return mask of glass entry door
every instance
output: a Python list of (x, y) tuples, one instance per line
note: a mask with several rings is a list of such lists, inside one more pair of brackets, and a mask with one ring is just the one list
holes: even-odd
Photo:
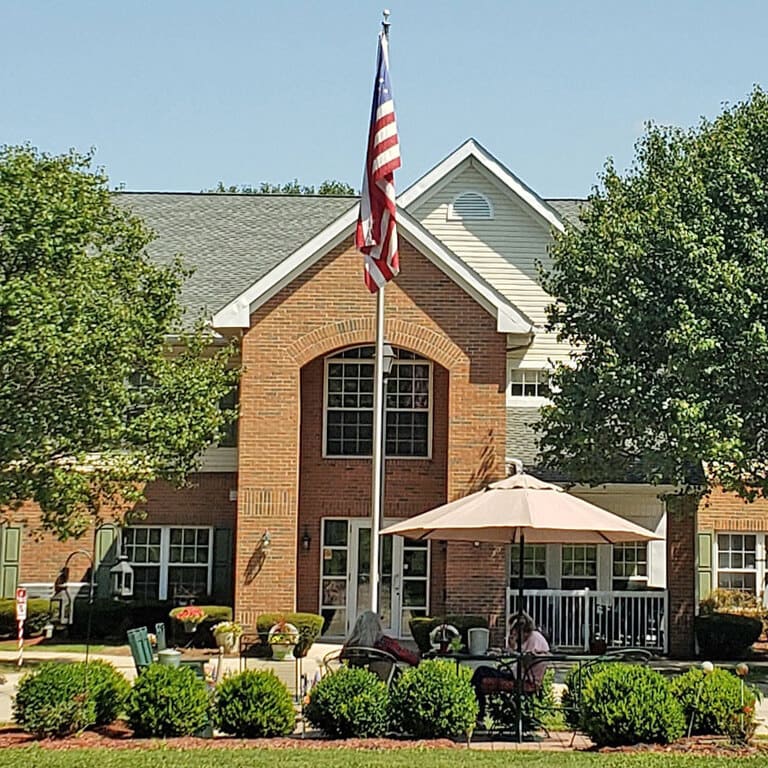
[[(323, 523), (323, 546), (321, 552), (321, 612), (325, 619), (324, 634), (328, 636), (349, 636), (357, 615), (370, 608), (370, 574), (371, 532), (370, 521), (363, 519), (325, 519)], [(396, 637), (409, 636), (408, 621), (413, 616), (426, 615), (429, 571), (428, 542), (407, 540), (400, 537), (383, 536), (380, 540), (380, 615), (386, 630)]]

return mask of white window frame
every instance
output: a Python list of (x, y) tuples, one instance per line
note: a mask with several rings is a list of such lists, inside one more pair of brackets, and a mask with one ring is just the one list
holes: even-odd
[[(551, 377), (552, 370), (543, 367), (520, 366), (511, 361), (507, 367), (507, 377), (506, 398), (508, 406), (517, 407), (533, 406), (538, 407), (551, 401), (548, 396), (538, 395), (512, 394), (513, 384), (522, 383), (524, 388), (529, 377), (533, 378), (538, 393), (538, 386), (544, 382), (540, 379)], [(523, 377), (523, 382), (518, 381), (518, 377)]]
[[(713, 537), (713, 561), (714, 565), (713, 584), (714, 588), (720, 588), (720, 574), (755, 573), (755, 591), (750, 593), (759, 597), (765, 589), (766, 553), (766, 536), (764, 532), (748, 531), (717, 531)], [(755, 541), (754, 557), (755, 561), (753, 567), (749, 568), (744, 567), (740, 568), (720, 567), (720, 557), (721, 551), (720, 536), (729, 536), (729, 548), (723, 551), (747, 553), (747, 549), (735, 550), (731, 549), (732, 537), (738, 536), (743, 537), (754, 537)]]
[[(613, 583), (619, 581), (643, 583), (647, 586), (650, 576), (650, 554), (648, 542), (629, 542), (620, 544), (614, 544), (611, 548), (611, 585), (613, 589)], [(635, 557), (633, 562), (627, 560), (625, 556), (617, 561), (616, 557), (617, 553), (624, 553), (634, 549)], [(644, 566), (645, 573), (636, 572), (628, 575), (626, 571), (629, 565), (635, 565), (635, 571), (639, 571), (638, 566)], [(617, 573), (617, 566), (622, 566), (623, 573)], [(640, 554), (644, 555), (643, 559), (638, 558)]]
[[(564, 579), (583, 580), (594, 580), (594, 588), (599, 589), (600, 583), (601, 559), (600, 555), (601, 551), (600, 545), (594, 544), (562, 544), (560, 550), (560, 567), (559, 576), (562, 589), (562, 583)], [(595, 565), (595, 575), (593, 576), (582, 574), (565, 574), (564, 569), (566, 561), (565, 556), (565, 550), (570, 547), (579, 550), (594, 549), (595, 553), (594, 561)], [(573, 564), (585, 564), (591, 561), (585, 557), (572, 560)]]
[[(150, 563), (142, 563), (130, 561), (131, 566), (142, 567), (159, 567), (158, 600), (168, 600), (168, 576), (170, 567), (207, 567), (206, 593), (211, 594), (212, 586), (214, 546), (214, 530), (212, 526), (172, 525), (165, 526), (151, 525), (133, 525), (127, 527), (126, 530), (150, 529), (159, 529), (161, 533), (160, 542), (160, 564)], [(171, 530), (205, 530), (209, 531), (208, 558), (207, 563), (170, 563), (170, 534)], [(124, 548), (124, 543), (121, 538), (121, 552)]]
[[(428, 397), (429, 405), (427, 411), (427, 451), (425, 455), (411, 456), (386, 454), (385, 458), (400, 461), (423, 461), (432, 459), (433, 443), (434, 376), (434, 367), (432, 361), (426, 358), (420, 357), (416, 359), (393, 360), (393, 368), (403, 365), (425, 365), (428, 369)], [(322, 458), (345, 460), (368, 460), (372, 458), (372, 454), (347, 455), (343, 454), (332, 454), (327, 451), (328, 405), (328, 376), (329, 366), (337, 362), (342, 353), (355, 349), (368, 347), (372, 345), (359, 345), (336, 351), (326, 357), (324, 363), (323, 396), (322, 408), (323, 418), (322, 443)], [(374, 363), (372, 358), (361, 358), (359, 362)], [(392, 409), (396, 411), (408, 412), (408, 409)], [(386, 377), (384, 387), (384, 394), (386, 402)], [(385, 409), (384, 429), (386, 430), (386, 407)], [(412, 409), (415, 413), (424, 412), (420, 409)]]

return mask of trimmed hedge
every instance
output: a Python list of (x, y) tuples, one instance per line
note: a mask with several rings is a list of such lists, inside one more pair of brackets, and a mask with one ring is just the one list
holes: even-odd
[(269, 629), (281, 620), (296, 626), (299, 631), (299, 640), (293, 652), (295, 657), (305, 657), (307, 653), (321, 632), (323, 624), (322, 616), (311, 613), (266, 613), (260, 615), (257, 620), (257, 630), (264, 648), (269, 649), (268, 638)]
[(582, 708), (581, 726), (597, 747), (628, 745), (639, 743), (669, 743), (681, 737), (685, 732), (685, 719), (681, 705), (673, 696), (665, 678), (657, 671), (639, 665), (610, 664), (592, 675), (583, 688), (581, 700)]
[[(29, 599), (27, 605), (27, 617), (25, 621), (24, 631), (26, 636), (33, 636), (41, 634), (44, 626), (51, 620), (50, 601), (46, 599)], [(16, 605), (15, 599), (0, 599), (0, 637), (17, 637)]]
[(417, 667), (407, 669), (394, 681), (390, 694), (390, 717), (392, 724), (398, 731), (419, 738), (445, 738), (468, 737), (473, 731), (479, 711), (479, 706), (471, 680), (472, 671), (463, 666), (457, 671), (453, 662), (442, 660), (426, 660)]
[(737, 614), (719, 613), (696, 616), (694, 626), (701, 656), (714, 659), (737, 659), (747, 657), (753, 643), (758, 640), (762, 632), (762, 621), (757, 618)]
[(430, 632), (443, 623), (453, 625), (460, 632), (463, 645), (468, 647), (468, 630), (472, 628), (488, 628), (488, 618), (483, 616), (466, 614), (450, 614), (445, 616), (435, 617), (415, 617), (410, 619), (409, 626), (412, 636), (418, 647), (421, 654), (429, 652), (432, 648), (429, 638)]
[(216, 687), (215, 702), (218, 726), (224, 732), (242, 738), (261, 738), (290, 735), (295, 727), (295, 712), (291, 695), (286, 687), (272, 671), (247, 670), (241, 673), (226, 678)]
[(324, 677), (312, 688), (304, 713), (308, 721), (328, 736), (342, 738), (357, 737), (361, 738), (382, 736), (387, 731), (389, 697), (386, 684), (373, 672), (362, 668), (342, 667), (337, 671)]

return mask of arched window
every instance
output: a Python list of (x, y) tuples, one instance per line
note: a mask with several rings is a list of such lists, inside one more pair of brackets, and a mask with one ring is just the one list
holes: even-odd
[(481, 193), (476, 191), (464, 191), (456, 196), (450, 204), (448, 208), (448, 212), (447, 216), (448, 220), (492, 220), (494, 214), (492, 204), (488, 197)]
[[(372, 456), (374, 378), (374, 346), (367, 346), (348, 349), (328, 357), (325, 362), (325, 417), (324, 454), (328, 457)], [(388, 457), (429, 458), (431, 451), (431, 410), (432, 366), (430, 362), (412, 352), (394, 348), (395, 358), (390, 375), (385, 380), (386, 421), (385, 433), (386, 453)]]

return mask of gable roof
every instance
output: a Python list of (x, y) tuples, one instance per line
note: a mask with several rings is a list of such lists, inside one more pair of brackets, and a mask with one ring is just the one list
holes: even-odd
[(357, 197), (223, 194), (205, 193), (138, 193), (116, 192), (115, 200), (141, 217), (158, 235), (148, 248), (149, 255), (159, 263), (169, 263), (180, 254), (184, 263), (195, 270), (183, 285), (181, 300), (189, 315), (194, 317), (201, 309), (208, 317), (231, 301), (301, 246), (307, 240), (351, 208), (357, 209)]
[[(213, 316), (214, 328), (245, 328), (250, 324), (250, 314), (273, 296), (342, 241), (351, 236), (356, 224), (358, 214), (356, 206), (349, 210), (254, 283)], [(496, 318), (498, 332), (521, 334), (530, 334), (534, 332), (533, 324), (491, 286), (435, 238), (405, 211), (398, 209), (398, 233), (410, 241), (415, 247)]]
[(474, 161), (502, 183), (509, 191), (523, 203), (540, 219), (549, 226), (563, 231), (563, 221), (558, 211), (541, 198), (523, 182), (479, 144), (476, 140), (470, 138), (454, 151), (398, 196), (398, 204), (402, 207), (407, 208), (428, 193), (441, 181), (467, 160)]

